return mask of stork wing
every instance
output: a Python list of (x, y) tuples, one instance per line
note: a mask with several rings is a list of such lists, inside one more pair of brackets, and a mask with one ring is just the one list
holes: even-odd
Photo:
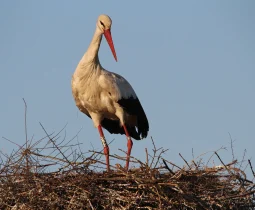
[(132, 97), (137, 98), (136, 94), (132, 87), (128, 82), (126, 79), (119, 75), (111, 72), (105, 71), (100, 75), (99, 80), (99, 84), (103, 89), (108, 91), (111, 95), (113, 99), (117, 102), (119, 100), (123, 98), (128, 98)]
[(133, 127), (128, 130), (132, 133), (129, 134), (134, 138), (138, 140), (138, 139), (147, 137), (149, 126), (147, 118), (142, 106), (135, 92), (132, 87), (128, 82), (126, 79), (119, 75), (111, 72), (105, 71), (99, 78), (99, 83), (102, 88), (110, 93), (113, 100), (119, 104), (128, 114), (133, 115), (137, 117), (137, 129), (138, 131)]
[(142, 106), (138, 98), (132, 98), (132, 97), (127, 99), (123, 98), (118, 101), (118, 103), (122, 106), (125, 111), (131, 115), (135, 115), (137, 118), (137, 123), (138, 135), (142, 137), (140, 138), (146, 138), (149, 130), (149, 126), (147, 118)]

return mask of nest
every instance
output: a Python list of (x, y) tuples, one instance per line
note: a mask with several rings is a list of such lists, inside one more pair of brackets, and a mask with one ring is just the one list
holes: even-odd
[[(216, 151), (212, 154), (222, 164), (209, 167), (201, 159), (196, 162), (194, 160), (189, 163), (180, 155), (185, 166), (180, 167), (162, 157), (166, 150), (162, 148), (157, 149), (153, 142), (154, 148), (150, 154), (145, 150), (146, 160), (143, 162), (131, 156), (132, 168), (127, 172), (120, 164), (126, 158), (115, 155), (110, 156), (118, 163), (111, 166), (112, 171), (105, 173), (104, 157), (102, 152), (90, 151), (84, 155), (79, 149), (79, 143), (74, 144), (72, 140), (68, 141), (60, 140), (60, 132), (56, 134), (48, 134), (42, 125), (47, 136), (33, 143), (27, 139), (24, 145), (19, 145), (17, 150), (9, 155), (1, 153), (0, 174), (0, 209), (27, 209), (101, 209), (254, 209), (255, 205), (254, 198), (255, 184), (246, 178), (245, 172), (238, 167), (238, 161), (234, 159), (231, 163), (225, 164)], [(250, 168), (254, 174), (250, 160), (249, 162)]]

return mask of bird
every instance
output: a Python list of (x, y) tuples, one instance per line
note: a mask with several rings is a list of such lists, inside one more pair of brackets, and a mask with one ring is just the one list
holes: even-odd
[(127, 141), (127, 156), (125, 169), (128, 170), (129, 166), (130, 156), (133, 144), (132, 138), (136, 140), (140, 140), (147, 137), (149, 129), (149, 125), (147, 117), (143, 108), (134, 90), (128, 81), (117, 73), (111, 72), (103, 68), (99, 60), (98, 53), (103, 35), (104, 36), (111, 50), (113, 56), (117, 63), (117, 57), (111, 33), (112, 20), (108, 15), (102, 14), (97, 19), (95, 32), (87, 50), (79, 62), (73, 74), (71, 82), (73, 97), (76, 105), (80, 111), (92, 119), (94, 125), (98, 130), (104, 149), (103, 149), (106, 160), (107, 171), (110, 172), (109, 157), (109, 147), (103, 132), (103, 128), (112, 134), (117, 134), (126, 135)]

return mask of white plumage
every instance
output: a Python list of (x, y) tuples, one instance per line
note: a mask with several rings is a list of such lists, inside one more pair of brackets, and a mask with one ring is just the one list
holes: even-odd
[(109, 172), (109, 149), (107, 143), (103, 134), (102, 127), (106, 129), (111, 133), (126, 134), (128, 141), (128, 147), (126, 168), (128, 169), (132, 143), (131, 137), (138, 140), (147, 136), (149, 126), (147, 118), (136, 94), (132, 87), (125, 78), (115, 73), (105, 70), (100, 64), (98, 56), (98, 53), (103, 33), (111, 49), (114, 57), (117, 62), (117, 58), (111, 35), (111, 24), (112, 22), (109, 16), (105, 15), (100, 15), (96, 25), (96, 30), (88, 49), (77, 66), (72, 78), (72, 91), (77, 107), (85, 114), (93, 119), (94, 126), (98, 128), (103, 145), (106, 158), (107, 168)]

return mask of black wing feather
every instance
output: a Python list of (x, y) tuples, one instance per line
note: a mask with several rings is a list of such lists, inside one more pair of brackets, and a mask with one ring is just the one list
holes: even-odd
[[(101, 123), (102, 127), (103, 127), (107, 130), (112, 134), (121, 134), (121, 135), (125, 134), (124, 128), (120, 126), (120, 121), (118, 120), (113, 120), (105, 118), (104, 118)], [(141, 139), (135, 128), (127, 125), (128, 126), (126, 126), (131, 137), (137, 140), (139, 140)], [(91, 117), (90, 115), (85, 113), (90, 119)]]
[[(113, 120), (105, 118), (104, 118), (102, 122), (101, 123), (102, 126), (112, 134), (125, 134), (125, 132), (123, 128), (123, 127), (120, 126), (120, 121), (118, 120)], [(129, 133), (131, 137), (137, 140), (140, 140), (140, 137), (135, 128), (136, 127), (132, 127), (127, 125), (128, 126), (126, 126)]]
[(139, 137), (141, 136), (141, 138), (146, 138), (148, 134), (149, 128), (149, 124), (146, 115), (140, 102), (138, 98), (130, 97), (126, 99), (124, 98), (120, 99), (118, 102), (120, 105), (128, 114), (137, 116), (137, 130), (138, 130), (137, 132), (134, 126), (134, 129)]

